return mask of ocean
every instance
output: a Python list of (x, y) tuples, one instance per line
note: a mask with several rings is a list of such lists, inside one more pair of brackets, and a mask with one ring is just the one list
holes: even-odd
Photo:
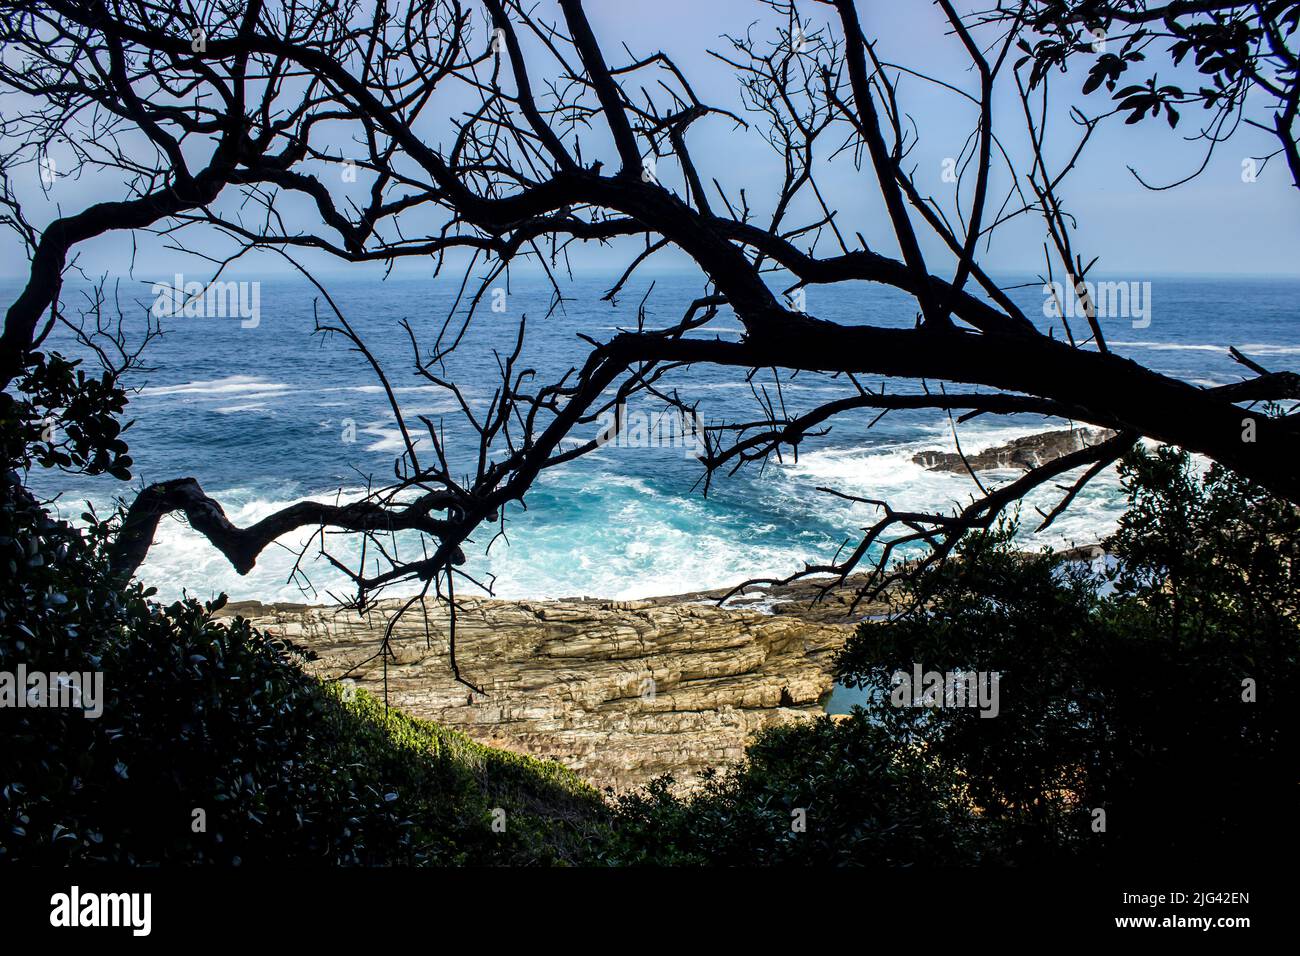
[[(504, 538), (485, 527), (467, 550), (467, 569), (503, 598), (587, 596), (625, 599), (735, 584), (750, 576), (786, 574), (829, 558), (874, 519), (874, 509), (818, 491), (822, 486), (887, 500), (906, 508), (953, 508), (978, 492), (969, 476), (930, 472), (911, 462), (917, 450), (954, 448), (949, 419), (939, 411), (895, 411), (868, 429), (871, 413), (836, 421), (827, 435), (809, 438), (798, 454), (716, 478), (707, 498), (700, 493), (701, 466), (682, 448), (607, 447), (541, 475), (522, 508), (509, 509)], [(341, 337), (313, 334), (314, 317), (334, 318), (314, 287), (296, 276), (259, 280), (256, 322), (229, 317), (171, 317), (144, 357), (151, 370), (132, 375), (128, 438), (136, 464), (133, 484), (37, 472), (31, 484), (69, 518), (80, 516), (88, 502), (101, 512), (148, 482), (193, 475), (241, 527), (298, 499), (347, 500), (391, 479), (401, 440), (380, 385), (363, 359)], [(1267, 367), (1293, 367), (1300, 345), (1294, 314), (1300, 280), (1152, 278), (1148, 317), (1102, 319), (1113, 350), (1205, 387), (1241, 380), (1243, 370), (1226, 353), (1232, 344)], [(566, 300), (552, 310), (551, 288), (543, 276), (516, 276), (493, 301), (490, 294), (447, 370), (475, 409), (485, 409), (498, 383), (497, 358), (512, 347), (518, 318), (529, 317), (522, 367), (536, 368), (539, 381), (581, 363), (586, 351), (578, 333), (600, 338), (636, 324), (643, 297), (646, 327), (665, 326), (706, 290), (699, 275), (663, 274), (635, 280), (613, 304), (600, 300), (613, 277), (584, 275), (562, 280)], [(476, 448), (450, 393), (414, 375), (405, 319), (427, 349), (457, 300), (459, 277), (375, 279), (320, 275), (334, 300), (383, 365), (412, 423), (421, 414), (442, 422), (452, 459), (467, 466)], [(323, 602), (346, 586), (343, 577), (309, 548), (303, 577), (291, 573), (308, 529), (263, 552), (251, 574), (239, 576), (216, 550), (179, 520), (167, 519), (139, 575), (166, 599), (227, 593), (232, 600)], [(1123, 505), (1114, 474), (1096, 480), (1046, 533), (1035, 536), (1034, 506), (1047, 507), (1059, 491), (1044, 489), (1025, 503), (1021, 535), (1026, 548), (1092, 543), (1110, 531)], [(695, 401), (706, 423), (763, 418), (754, 393), (777, 396), (771, 370), (747, 380), (741, 369), (682, 369), (660, 383)], [(910, 326), (916, 310), (911, 299), (881, 286), (857, 283), (806, 290), (807, 311), (839, 322)], [(1038, 416), (981, 417), (958, 427), (967, 453), (1065, 424)], [(781, 383), (786, 409), (795, 413), (854, 390), (850, 382), (804, 373)], [(114, 291), (131, 331), (156, 301), (150, 282), (122, 281)], [(1042, 283), (1028, 279), (1012, 296), (1045, 328)], [(742, 330), (734, 316), (723, 313), (701, 335), (736, 338)], [(355, 544), (337, 536), (330, 549), (347, 564), (360, 558)], [(46, 348), (79, 351), (61, 330)], [(11, 301), (20, 284), (0, 282), (0, 301)], [(82, 295), (75, 285), (64, 293), (71, 311)], [(914, 383), (889, 383), (893, 393), (917, 389)], [(398, 545), (417, 555), (418, 543), (406, 537)]]

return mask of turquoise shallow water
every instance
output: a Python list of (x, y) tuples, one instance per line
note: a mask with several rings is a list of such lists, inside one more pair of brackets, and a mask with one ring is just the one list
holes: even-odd
[[(947, 417), (930, 412), (898, 412), (868, 430), (869, 416), (837, 422), (828, 436), (809, 440), (800, 456), (718, 481), (706, 500), (698, 491), (701, 469), (681, 448), (609, 448), (543, 475), (528, 498), (528, 509), (510, 512), (505, 541), (484, 533), (469, 552), (470, 566), (503, 596), (650, 596), (734, 583), (749, 575), (792, 572), (809, 560), (825, 560), (872, 518), (873, 510), (819, 493), (819, 485), (890, 500), (907, 507), (941, 507), (968, 500), (975, 489), (969, 478), (925, 472), (909, 459), (920, 448), (952, 448)], [(304, 496), (346, 497), (390, 476), (400, 438), (382, 393), (365, 363), (340, 340), (312, 335), (314, 290), (304, 282), (283, 278), (261, 282), (259, 323), (246, 328), (235, 318), (173, 318), (147, 356), (153, 371), (136, 377), (129, 437), (140, 483), (193, 474), (240, 525)], [(1293, 367), (1300, 347), (1294, 309), (1300, 282), (1153, 279), (1151, 325), (1141, 329), (1115, 318), (1107, 330), (1116, 351), (1207, 386), (1241, 378), (1225, 349), (1235, 344), (1269, 367)], [(495, 351), (510, 346), (519, 314), (531, 319), (524, 361), (544, 375), (561, 371), (580, 359), (578, 332), (602, 338), (636, 322), (637, 307), (651, 280), (630, 289), (616, 307), (599, 299), (610, 280), (580, 277), (568, 286), (565, 306), (548, 317), (549, 287), (534, 278), (512, 282), (504, 314), (483, 311), (449, 371), (474, 403), (486, 404), (495, 381)], [(332, 280), (330, 292), (382, 361), (408, 412), (443, 420), (453, 456), (472, 449), (449, 395), (414, 376), (402, 318), (412, 322), (422, 341), (431, 342), (453, 301), (456, 283), (443, 280)], [(175, 520), (167, 520), (141, 573), (164, 596), (229, 594), (232, 599), (319, 600), (342, 581), (322, 560), (307, 564), (310, 588), (289, 578), (295, 555), (290, 547), (269, 549), (251, 574), (240, 578), (205, 540)], [(890, 290), (861, 284), (808, 291), (808, 311), (837, 321), (911, 325), (912, 303)], [(751, 385), (735, 370), (688, 370), (668, 380), (710, 420), (758, 418)], [(1091, 486), (1048, 534), (1027, 545), (1093, 541), (1110, 528), (1120, 505), (1114, 480), (1109, 476)], [(118, 482), (41, 476), (35, 482), (73, 517), (88, 499), (101, 508), (125, 491)], [(647, 306), (647, 325), (664, 324), (704, 289), (698, 277), (657, 275)], [(970, 422), (959, 433), (968, 452), (1061, 423), (1024, 417)], [(848, 392), (849, 384), (803, 374), (783, 387), (787, 406), (794, 412)], [(123, 289), (122, 299), (140, 315), (151, 303), (149, 282)], [(1031, 317), (1042, 317), (1040, 286), (1016, 291)], [(708, 333), (733, 338), (741, 331), (735, 317), (724, 313)], [(0, 300), (9, 301), (19, 287), (0, 283)]]

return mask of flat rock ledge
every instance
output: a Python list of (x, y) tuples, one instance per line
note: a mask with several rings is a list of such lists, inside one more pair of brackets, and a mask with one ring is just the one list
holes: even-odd
[(485, 691), (477, 694), (453, 678), (448, 653), (446, 607), (429, 600), (426, 613), (415, 607), (396, 623), (386, 672), (378, 653), (386, 625), (404, 602), (382, 601), (364, 616), (325, 607), (231, 603), (222, 614), (240, 614), (265, 631), (307, 652), (306, 669), (326, 679), (348, 678), (380, 697), (386, 688), (390, 703), (410, 714), (454, 727), (485, 744), (559, 761), (599, 788), (630, 789), (670, 772), (683, 790), (696, 788), (703, 770), (737, 761), (754, 731), (819, 714), (832, 686), (831, 657), (852, 631), (854, 620), (870, 615), (876, 607), (849, 608), (851, 586), (809, 607), (807, 584), (799, 588), (750, 590), (737, 606), (718, 607), (718, 592), (634, 601), (571, 599), (551, 601), (462, 600), (457, 618), (457, 659), (462, 676)]

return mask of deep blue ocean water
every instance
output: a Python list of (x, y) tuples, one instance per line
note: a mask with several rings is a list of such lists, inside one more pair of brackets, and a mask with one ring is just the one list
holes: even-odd
[[(680, 449), (610, 447), (541, 476), (522, 509), (508, 513), (507, 535), (484, 553), (493, 531), (485, 530), (468, 552), (473, 573), (495, 576), (495, 593), (510, 597), (598, 596), (620, 598), (674, 593), (734, 583), (750, 575), (792, 572), (808, 561), (824, 561), (872, 519), (873, 510), (816, 491), (826, 485), (910, 507), (942, 507), (967, 502), (976, 489), (968, 477), (925, 472), (909, 460), (918, 449), (953, 448), (948, 418), (938, 412), (893, 412), (868, 431), (871, 414), (837, 421), (829, 435), (808, 440), (799, 457), (717, 480), (706, 500), (696, 487), (702, 468)], [(285, 277), (261, 280), (258, 324), (247, 328), (236, 318), (171, 318), (145, 357), (154, 370), (134, 377), (129, 441), (138, 474), (134, 484), (193, 475), (241, 526), (301, 497), (348, 498), (391, 478), (393, 457), (402, 450), (393, 418), (371, 370), (343, 339), (312, 334), (314, 310), (331, 320), (328, 308), (305, 279)], [(1294, 367), (1300, 346), (1296, 309), (1300, 280), (1152, 279), (1151, 324), (1137, 329), (1126, 317), (1102, 320), (1114, 350), (1207, 387), (1242, 378), (1226, 347), (1235, 345), (1268, 367)], [(520, 314), (530, 317), (524, 359), (542, 378), (582, 361), (578, 332), (601, 338), (636, 323), (640, 299), (654, 282), (646, 307), (647, 326), (667, 325), (705, 288), (697, 275), (661, 275), (631, 284), (615, 305), (601, 301), (609, 277), (581, 277), (564, 282), (567, 301), (548, 316), (551, 289), (542, 277), (513, 278), (501, 314), (484, 305), (448, 371), (481, 409), (497, 384), (495, 351), (509, 351)], [(413, 374), (410, 343), (399, 322), (409, 320), (424, 345), (432, 344), (459, 290), (457, 277), (376, 280), (324, 275), (322, 281), (383, 364), (413, 423), (417, 413), (443, 420), (452, 455), (469, 456), (473, 447), (450, 395)], [(169, 518), (140, 574), (166, 598), (185, 592), (205, 598), (225, 590), (232, 599), (319, 600), (342, 579), (321, 560), (306, 565), (315, 593), (290, 578), (295, 548), (268, 548), (251, 574), (240, 578), (202, 537)], [(915, 312), (911, 299), (879, 286), (858, 284), (807, 290), (807, 308), (812, 314), (840, 321), (910, 326)], [(741, 370), (696, 368), (667, 379), (711, 421), (763, 417)], [(1046, 535), (1024, 535), (1027, 546), (1094, 542), (1111, 528), (1121, 504), (1113, 474), (1094, 483)], [(112, 479), (75, 479), (45, 474), (32, 482), (69, 517), (131, 491)], [(969, 452), (1062, 423), (1022, 416), (978, 419), (960, 427), (962, 447)], [(795, 412), (851, 391), (849, 383), (806, 373), (783, 385), (788, 410)], [(129, 329), (154, 302), (149, 282), (120, 283)], [(1045, 325), (1042, 285), (1034, 283), (1013, 293), (1031, 317)], [(700, 335), (739, 336), (737, 319), (723, 312)], [(0, 282), (0, 302), (9, 303), (20, 286)], [(773, 393), (771, 372), (754, 379)], [(340, 539), (335, 555), (356, 554)], [(283, 542), (293, 546), (310, 536), (306, 531)], [(76, 351), (60, 333), (55, 347)], [(1046, 492), (1028, 504), (1048, 504)], [(64, 298), (75, 308), (75, 287)]]

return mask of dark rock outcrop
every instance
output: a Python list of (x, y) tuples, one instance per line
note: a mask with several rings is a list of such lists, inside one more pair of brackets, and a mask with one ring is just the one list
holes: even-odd
[(1006, 444), (974, 454), (968, 454), (964, 461), (960, 454), (935, 451), (923, 451), (914, 455), (912, 461), (930, 470), (967, 474), (967, 464), (974, 471), (997, 470), (1022, 470), (1027, 471), (1065, 455), (1099, 443), (1113, 437), (1114, 432), (1106, 429), (1078, 428), (1052, 431), (1016, 439)]

